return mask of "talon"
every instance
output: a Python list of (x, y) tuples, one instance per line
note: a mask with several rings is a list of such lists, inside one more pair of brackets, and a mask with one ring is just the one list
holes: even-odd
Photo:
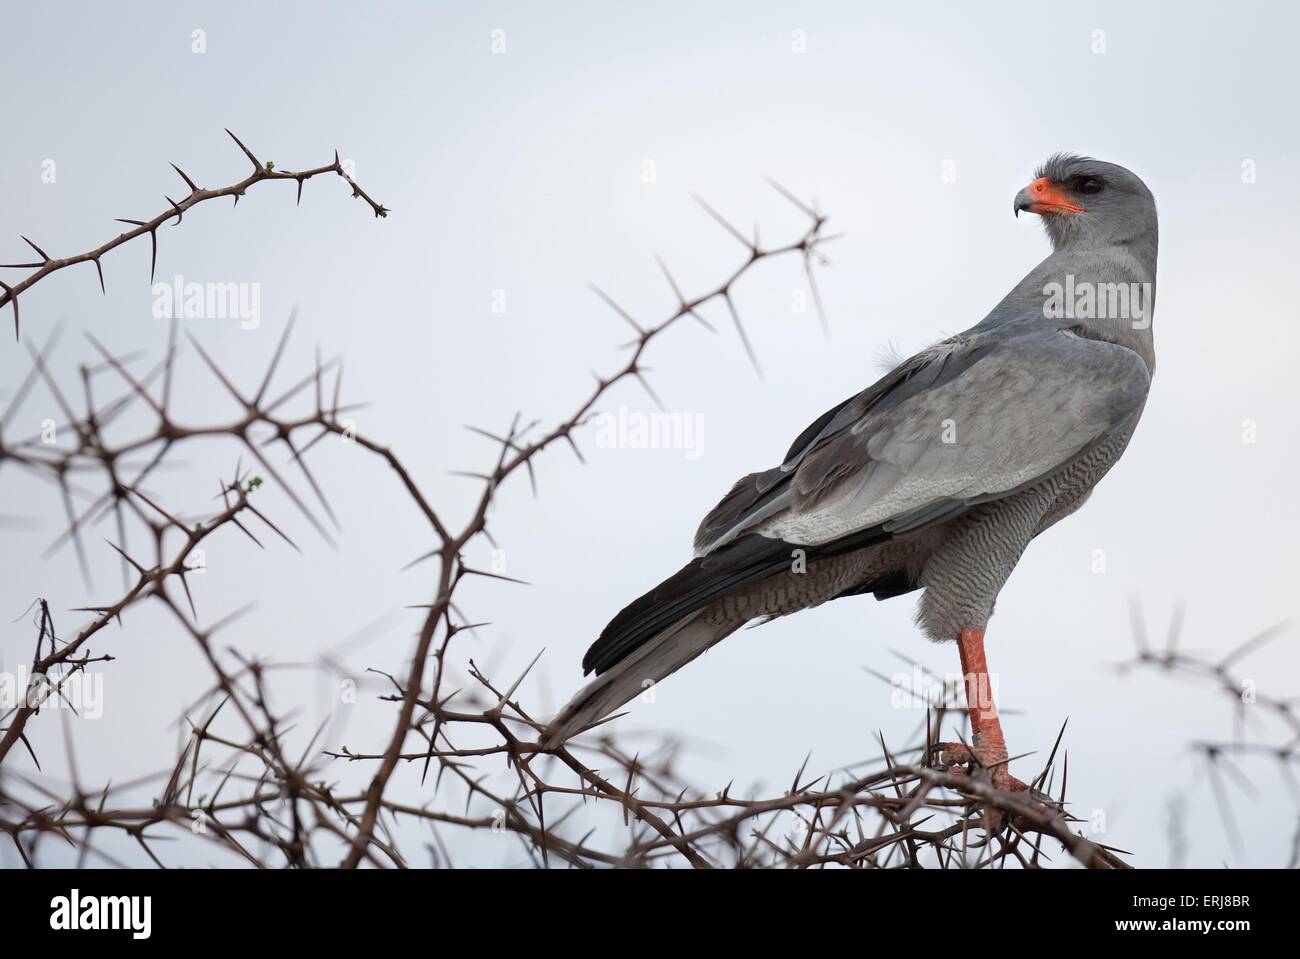
[(1028, 785), (1011, 775), (1004, 764), (991, 771), (991, 782), (996, 788), (1008, 792), (1024, 792), (1028, 790)]
[(952, 772), (968, 776), (982, 770), (986, 773), (991, 784), (999, 789), (1010, 792), (1020, 792), (1028, 789), (1027, 785), (1009, 773), (1007, 766), (1008, 755), (1005, 749), (993, 748), (983, 748), (977, 743), (973, 748), (963, 743), (936, 743), (930, 748), (931, 753), (937, 753), (941, 766), (950, 767)]
[(939, 761), (942, 765), (950, 767), (957, 766), (965, 766), (975, 762), (975, 754), (963, 743), (958, 742), (954, 743), (936, 743), (931, 752), (939, 753)]

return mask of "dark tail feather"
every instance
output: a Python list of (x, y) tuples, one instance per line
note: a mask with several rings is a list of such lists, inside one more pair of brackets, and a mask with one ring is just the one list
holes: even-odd
[(665, 678), (744, 624), (699, 622), (699, 612), (726, 592), (771, 574), (789, 565), (789, 545), (777, 540), (751, 536), (691, 562), (622, 610), (605, 628), (583, 659), (584, 675), (594, 671), (598, 677), (577, 693), (550, 725), (543, 741), (551, 745), (559, 744), (628, 703), (651, 684)]
[[(747, 535), (702, 557), (697, 558), (621, 611), (605, 628), (583, 659), (584, 674), (594, 672), (599, 675), (629, 655), (642, 644), (690, 614), (704, 608), (723, 595), (792, 568), (794, 551), (798, 550), (807, 562), (860, 549), (891, 538), (892, 534), (877, 526), (820, 546), (804, 547), (755, 534)], [(898, 595), (898, 584), (890, 584), (892, 588), (886, 595)]]
[(576, 694), (551, 723), (543, 738), (544, 745), (552, 749), (614, 712), (656, 683), (682, 667), (743, 625), (739, 622), (727, 623), (703, 622), (696, 612), (643, 643), (629, 655), (608, 669)]
[(706, 556), (698, 558), (623, 609), (605, 628), (583, 658), (584, 674), (595, 672), (598, 676), (618, 663), (651, 638), (663, 632), (687, 616), (704, 608), (721, 595), (789, 568), (792, 547), (782, 541), (758, 536), (747, 536)]

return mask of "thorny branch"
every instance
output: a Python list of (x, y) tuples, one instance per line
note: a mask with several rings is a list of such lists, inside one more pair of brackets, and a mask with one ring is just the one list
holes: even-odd
[[(643, 751), (627, 749), (602, 726), (556, 749), (539, 745), (545, 718), (532, 715), (516, 695), (532, 667), (503, 687), (473, 662), (460, 670), (459, 638), (485, 627), (461, 614), (456, 592), (469, 578), (509, 579), (469, 564), (464, 553), (480, 536), (491, 543), (490, 510), (503, 484), (522, 470), (533, 483), (539, 454), (562, 442), (581, 461), (576, 435), (610, 389), (634, 379), (652, 396), (643, 359), (652, 343), (687, 317), (704, 324), (709, 303), (724, 307), (751, 362), (755, 360), (734, 301), (736, 286), (759, 263), (782, 256), (801, 260), (821, 315), (814, 274), (826, 236), (824, 215), (781, 190), (809, 219), (802, 234), (773, 248), (746, 237), (706, 204), (704, 209), (744, 246), (744, 260), (723, 282), (704, 294), (687, 296), (664, 268), (678, 304), (667, 317), (645, 326), (601, 290), (595, 291), (635, 333), (626, 362), (597, 379), (568, 415), (547, 429), (516, 416), (503, 432), (472, 428), (497, 446), (466, 521), (455, 524), (437, 508), (401, 457), (377, 439), (358, 434), (343, 417), (341, 360), (316, 358), (312, 370), (285, 390), (271, 391), (292, 327), (291, 322), (254, 390), (240, 390), (192, 336), (193, 354), (242, 412), (232, 419), (192, 426), (176, 420), (174, 395), (183, 348), (174, 323), (161, 363), (137, 374), (138, 357), (114, 355), (91, 338), (97, 361), (81, 367), (81, 410), (75, 409), (51, 371), (52, 343), (32, 351), (33, 368), (0, 416), (0, 479), (12, 468), (53, 484), (63, 504), (66, 527), (50, 548), (72, 546), (89, 584), (86, 530), (112, 518), (125, 581), (116, 599), (84, 608), (91, 621), (67, 639), (43, 599), (34, 604), (37, 640), (26, 699), (0, 712), (0, 827), (27, 865), (36, 865), (49, 841), (77, 850), (78, 862), (117, 862), (100, 836), (124, 836), (160, 867), (157, 842), (180, 835), (204, 841), (251, 866), (409, 866), (406, 824), (426, 829), (433, 863), (451, 864), (447, 829), (513, 834), (529, 863), (575, 867), (668, 865), (814, 868), (1039, 867), (1057, 845), (1088, 867), (1123, 867), (1117, 851), (1084, 838), (1065, 804), (1068, 756), (1057, 766), (1058, 739), (1027, 797), (998, 792), (984, 777), (933, 766), (929, 758), (944, 721), (965, 715), (957, 701), (938, 702), (906, 748), (892, 749), (880, 740), (878, 760), (816, 776), (799, 769), (786, 790), (764, 797), (698, 787), (677, 771), (682, 745), (669, 740)], [(352, 448), (385, 464), (426, 525), (431, 547), (414, 562), (433, 561), (420, 626), (401, 677), (373, 670), (349, 678), (393, 707), (392, 731), (369, 752), (327, 745), (326, 721), (302, 742), (289, 712), (272, 707), (276, 673), (299, 667), (345, 675), (333, 653), (306, 667), (267, 662), (219, 644), (243, 609), (204, 626), (187, 583), (198, 551), (210, 538), (243, 535), (260, 548), (298, 547), (256, 502), (272, 486), (327, 540), (335, 513), (307, 460), (326, 437), (345, 437)], [(108, 623), (122, 623), (149, 601), (164, 610), (209, 669), (208, 689), (185, 711), (182, 742), (162, 773), (144, 780), (90, 786), (79, 781), (70, 724), (63, 725), (71, 785), (53, 784), (42, 772), (28, 732), (73, 676), (91, 669), (121, 669), (121, 660), (98, 652)], [(149, 483), (184, 449), (221, 438), (240, 444), (243, 460), (217, 488), (218, 504), (194, 517), (162, 504)], [(61, 410), (63, 446), (6, 434), (39, 384)], [(271, 178), (307, 178), (339, 167), (275, 174), (248, 153), (258, 172), (226, 191), (195, 191), (179, 208)], [(396, 795), (395, 772), (403, 766), (420, 769), (419, 803)], [(305, 488), (294, 486), (269, 457), (279, 445)], [(67, 264), (97, 258), (108, 246), (75, 261), (45, 259), (30, 283)], [(334, 778), (352, 768), (368, 771), (364, 788), (344, 788)], [(171, 213), (137, 228), (151, 233)], [(144, 548), (127, 541), (143, 530)]]
[(389, 210), (374, 200), (345, 169), (336, 150), (332, 163), (298, 171), (277, 170), (273, 161), (263, 162), (227, 129), (228, 134), (252, 164), (253, 172), (235, 184), (217, 189), (202, 188), (178, 166), (171, 164), (191, 192), (179, 201), (165, 195), (169, 208), (149, 220), (121, 218), (117, 222), (133, 227), (90, 251), (65, 257), (52, 257), (25, 235), (21, 239), (41, 258), (36, 262), (0, 264), (0, 269), (32, 269), (32, 273), (12, 285), (0, 279), (0, 310), (12, 303), (16, 340), (20, 335), (19, 295), (55, 272), (80, 263), (94, 263), (103, 293), (105, 288), (101, 257), (108, 252), (146, 233), (151, 241), (151, 284), (156, 270), (158, 229), (172, 219), (179, 226), (185, 212), (203, 201), (230, 196), (236, 206), (249, 187), (264, 181), (291, 180), (297, 183), (297, 203), (301, 202), (303, 184), (314, 177), (332, 172), (344, 179), (352, 189), (352, 197), (365, 200), (377, 217), (386, 217)]
[[(1278, 695), (1259, 688), (1261, 683), (1238, 670), (1241, 663), (1287, 631), (1291, 623), (1280, 622), (1243, 641), (1217, 658), (1182, 650), (1183, 614), (1180, 607), (1172, 617), (1163, 648), (1156, 648), (1149, 639), (1140, 608), (1135, 604), (1131, 612), (1136, 650), (1132, 659), (1116, 666), (1120, 675), (1140, 670), (1154, 670), (1211, 687), (1230, 706), (1233, 730), (1230, 740), (1193, 741), (1189, 747), (1202, 762), (1228, 838), (1234, 847), (1240, 848), (1240, 839), (1233, 814), (1229, 785), (1235, 786), (1244, 796), (1254, 799), (1258, 793), (1250, 777), (1241, 770), (1239, 763), (1258, 761), (1270, 762), (1294, 799), (1300, 804), (1300, 785), (1295, 778), (1300, 762), (1300, 697)], [(1300, 865), (1300, 813), (1297, 818), (1290, 869)]]

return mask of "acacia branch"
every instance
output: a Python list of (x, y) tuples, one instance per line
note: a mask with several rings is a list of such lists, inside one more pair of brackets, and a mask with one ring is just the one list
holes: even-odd
[(0, 310), (12, 303), (16, 340), (20, 335), (19, 295), (53, 273), (71, 266), (89, 262), (95, 265), (102, 293), (105, 289), (101, 258), (104, 254), (138, 237), (148, 234), (151, 241), (151, 260), (150, 283), (154, 280), (157, 256), (157, 230), (173, 218), (176, 226), (181, 223), (185, 212), (200, 203), (225, 196), (232, 196), (235, 206), (248, 188), (260, 182), (293, 180), (297, 185), (297, 203), (301, 202), (303, 184), (314, 177), (332, 172), (344, 179), (352, 189), (352, 197), (365, 200), (377, 217), (386, 217), (390, 211), (371, 197), (344, 169), (336, 149), (332, 163), (298, 171), (276, 170), (273, 161), (263, 162), (232, 133), (225, 130), (253, 165), (253, 171), (241, 181), (218, 189), (202, 189), (178, 166), (171, 164), (190, 190), (189, 194), (179, 201), (165, 195), (169, 208), (151, 219), (143, 220), (122, 218), (117, 221), (133, 228), (87, 252), (59, 258), (50, 256), (26, 236), (21, 238), (40, 258), (37, 262), (0, 264), (0, 269), (33, 269), (32, 273), (12, 285), (0, 279)]

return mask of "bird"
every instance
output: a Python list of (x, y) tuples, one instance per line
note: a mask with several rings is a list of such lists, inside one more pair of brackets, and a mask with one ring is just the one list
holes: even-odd
[(584, 655), (583, 674), (596, 674), (543, 730), (542, 742), (555, 747), (596, 724), (742, 627), (850, 596), (873, 594), (878, 601), (920, 591), (915, 623), (929, 640), (956, 644), (967, 695), (971, 740), (937, 746), (942, 766), (985, 775), (997, 788), (1025, 789), (1009, 771), (1008, 751), (990, 685), (984, 636), (999, 593), (1031, 540), (1080, 508), (1125, 450), (1145, 407), (1155, 366), (1153, 330), (1158, 239), (1157, 204), (1145, 183), (1125, 167), (1084, 156), (1057, 152), (1014, 197), (1013, 212), (1040, 216), (1052, 250), (977, 324), (921, 350), (857, 394), (822, 414), (795, 439), (779, 465), (743, 476), (699, 525), (690, 562), (616, 614)]

